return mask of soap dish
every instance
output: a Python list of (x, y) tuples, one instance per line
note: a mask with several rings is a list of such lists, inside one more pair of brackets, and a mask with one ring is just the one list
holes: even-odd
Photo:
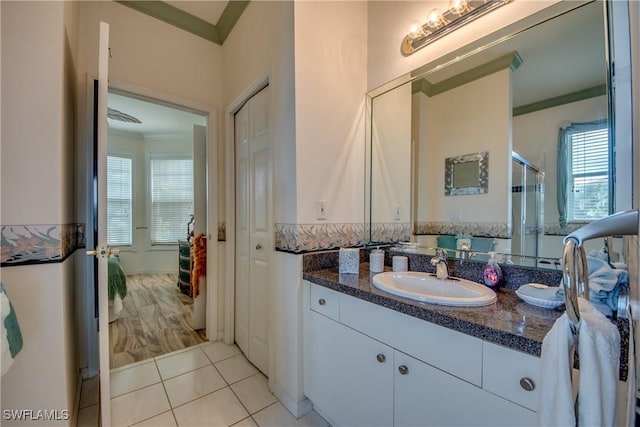
[(564, 304), (563, 300), (558, 301), (556, 300), (548, 300), (529, 296), (516, 290), (516, 293), (520, 299), (527, 303), (538, 307), (550, 309), (554, 309)]

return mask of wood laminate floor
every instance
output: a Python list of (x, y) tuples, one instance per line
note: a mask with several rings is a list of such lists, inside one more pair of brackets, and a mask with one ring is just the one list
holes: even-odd
[(192, 322), (193, 300), (180, 292), (177, 286), (177, 274), (137, 274), (127, 276), (127, 295), (123, 300), (123, 308), (118, 319), (109, 324), (110, 348), (110, 368), (115, 368), (199, 344), (206, 341), (204, 330), (194, 331)]

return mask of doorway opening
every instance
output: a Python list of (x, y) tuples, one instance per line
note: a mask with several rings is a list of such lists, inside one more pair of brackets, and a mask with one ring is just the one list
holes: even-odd
[(207, 115), (182, 107), (116, 90), (109, 90), (108, 101), (107, 189), (107, 238), (109, 246), (119, 249), (119, 253), (109, 259), (109, 339), (110, 365), (112, 369), (202, 343), (206, 340), (206, 288), (202, 274), (206, 271), (207, 209)]

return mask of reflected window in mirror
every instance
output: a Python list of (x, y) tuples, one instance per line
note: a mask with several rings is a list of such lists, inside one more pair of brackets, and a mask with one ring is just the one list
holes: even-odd
[(559, 130), (558, 165), (558, 209), (561, 226), (574, 222), (588, 222), (605, 217), (611, 213), (611, 200), (613, 192), (613, 183), (609, 180), (610, 160), (609, 155), (610, 151), (608, 123), (605, 119), (591, 122), (568, 124)]

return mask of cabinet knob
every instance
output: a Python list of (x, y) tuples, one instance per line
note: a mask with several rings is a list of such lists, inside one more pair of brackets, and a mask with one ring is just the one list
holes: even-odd
[(384, 354), (380, 353), (379, 355), (378, 353), (376, 357), (378, 362), (383, 363), (386, 361), (386, 358)]
[(520, 379), (520, 384), (523, 389), (527, 391), (532, 391), (534, 390), (536, 385), (534, 381), (530, 378), (526, 377)]
[(323, 306), (323, 305), (327, 304), (326, 303), (325, 299), (322, 298), (318, 300), (319, 305)]
[(401, 375), (407, 375), (409, 371), (408, 367), (405, 365), (400, 365), (399, 368), (398, 368)]
[(262, 249), (262, 245), (258, 243), (256, 246), (256, 250), (258, 250)]

